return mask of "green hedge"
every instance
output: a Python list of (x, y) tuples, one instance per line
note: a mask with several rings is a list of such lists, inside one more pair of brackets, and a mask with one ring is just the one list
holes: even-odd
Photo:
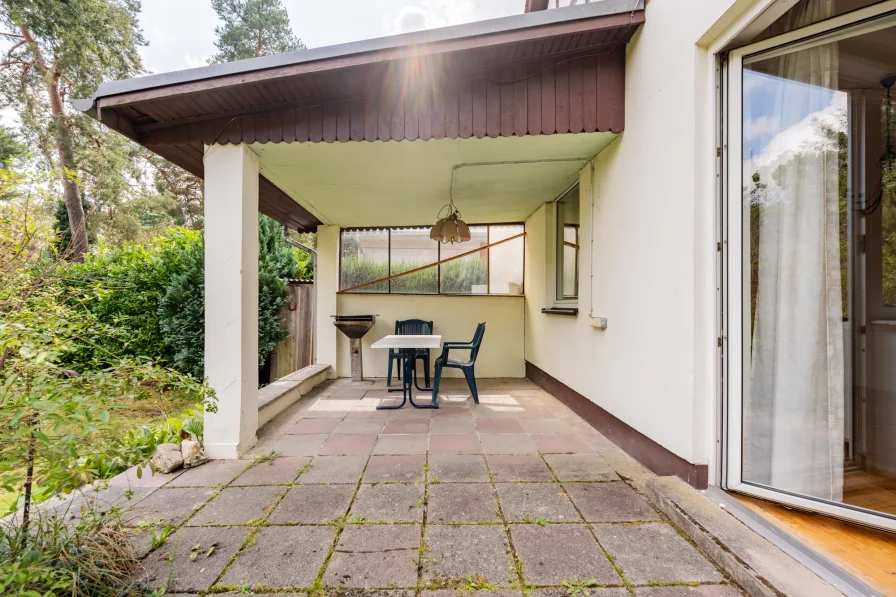
[[(100, 248), (89, 253), (84, 263), (74, 266), (66, 281), (69, 292), (79, 299), (102, 322), (113, 326), (121, 332), (120, 336), (93, 339), (95, 343), (116, 354), (138, 357), (149, 357), (164, 365), (201, 379), (203, 375), (204, 329), (204, 247), (202, 231), (175, 227), (146, 245), (127, 244), (118, 249)], [(279, 224), (265, 216), (259, 216), (259, 365), (287, 333), (281, 326), (279, 311), (287, 303), (286, 280), (296, 275), (297, 265), (293, 251), (283, 240)], [(71, 364), (74, 369), (92, 366), (91, 351), (84, 349), (72, 355)]]
[[(472, 285), (486, 285), (488, 281), (487, 262), (479, 259), (475, 258), (464, 258), (441, 264), (441, 292), (469, 294)], [(355, 256), (342, 256), (342, 289), (389, 276), (387, 264), (373, 259)], [(436, 293), (439, 288), (437, 278), (439, 268), (433, 267), (391, 280), (391, 291), (397, 293)], [(392, 264), (393, 274), (411, 270), (426, 265), (428, 262), (400, 261)], [(384, 282), (359, 289), (354, 292), (389, 292), (388, 283)]]

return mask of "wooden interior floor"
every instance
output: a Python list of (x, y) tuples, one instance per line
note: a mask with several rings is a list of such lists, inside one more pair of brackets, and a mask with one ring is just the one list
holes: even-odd
[(862, 471), (848, 471), (844, 479), (844, 502), (848, 504), (890, 514), (896, 515), (896, 479), (889, 478)]
[(883, 594), (896, 597), (896, 535), (844, 522), (828, 517), (791, 509), (769, 502), (740, 495), (732, 494), (741, 502), (769, 520)]

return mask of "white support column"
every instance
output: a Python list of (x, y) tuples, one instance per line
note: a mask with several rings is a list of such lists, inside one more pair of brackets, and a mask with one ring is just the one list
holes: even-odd
[(336, 357), (337, 328), (333, 325), (331, 315), (337, 315), (337, 292), (339, 288), (339, 226), (319, 226), (317, 232), (318, 269), (315, 281), (317, 297), (317, 308), (316, 319), (317, 333), (316, 337), (317, 345), (317, 363), (331, 365), (331, 375), (335, 377), (337, 364)]
[(217, 459), (236, 459), (255, 443), (258, 420), (258, 203), (259, 168), (257, 155), (244, 145), (215, 145), (207, 148), (205, 159), (205, 374), (217, 397), (217, 413), (205, 413), (205, 448), (209, 457)]

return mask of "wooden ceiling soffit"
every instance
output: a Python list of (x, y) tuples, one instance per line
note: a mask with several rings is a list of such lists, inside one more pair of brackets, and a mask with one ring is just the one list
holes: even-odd
[(388, 81), (366, 98), (324, 101), (317, 105), (256, 110), (231, 116), (216, 116), (160, 127), (147, 127), (138, 132), (141, 143), (154, 146), (193, 144), (374, 141), (513, 136), (591, 132), (621, 132), (624, 127), (624, 89), (625, 45), (615, 45), (598, 53), (563, 59), (544, 59), (492, 69), (464, 79), (444, 81), (426, 78), (397, 94)]

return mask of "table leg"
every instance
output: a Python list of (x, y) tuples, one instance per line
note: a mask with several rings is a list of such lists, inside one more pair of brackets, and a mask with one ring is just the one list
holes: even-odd
[(424, 409), (437, 409), (439, 405), (430, 403), (424, 404), (419, 404), (414, 402), (412, 394), (413, 387), (416, 386), (418, 390), (426, 391), (418, 386), (416, 378), (416, 349), (411, 349), (407, 354), (405, 359), (406, 365), (405, 369), (408, 392), (408, 399), (413, 407)]
[(402, 391), (403, 395), (403, 398), (401, 403), (397, 405), (379, 405), (375, 408), (378, 410), (395, 410), (403, 408), (408, 401), (409, 397), (411, 400), (411, 404), (414, 405), (411, 395), (411, 391), (410, 381), (408, 375), (408, 370), (406, 365), (407, 359), (403, 359), (402, 367), (404, 367), (404, 375), (402, 380), (402, 386), (400, 389), (396, 388), (389, 388), (388, 392)]

